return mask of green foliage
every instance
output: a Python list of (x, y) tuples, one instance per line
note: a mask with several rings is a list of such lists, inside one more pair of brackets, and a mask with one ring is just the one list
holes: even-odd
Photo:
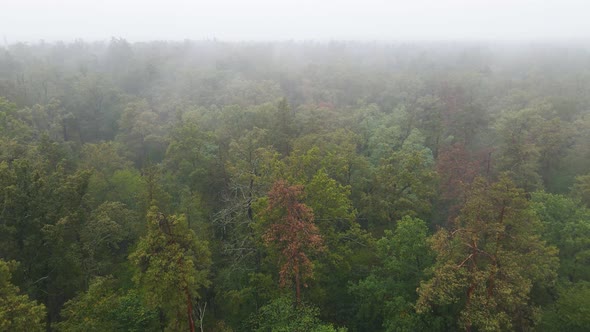
[(214, 142), (212, 134), (201, 129), (196, 121), (186, 120), (176, 125), (171, 131), (168, 148), (166, 153), (167, 169), (175, 174), (178, 180), (186, 185), (193, 191), (205, 192), (208, 188), (216, 186), (215, 177), (211, 176), (214, 172), (214, 163), (218, 148)]
[[(167, 319), (166, 325), (169, 330), (187, 329), (194, 322), (192, 310), (193, 300), (201, 297), (199, 290), (203, 287), (208, 286), (210, 282), (208, 278), (211, 261), (210, 254), (207, 243), (203, 241), (197, 241), (196, 236), (192, 230), (188, 229), (185, 218), (176, 216), (166, 216), (159, 212), (153, 205), (148, 212), (148, 232), (145, 237), (141, 238), (134, 252), (129, 257), (137, 270), (133, 280), (140, 286), (150, 308), (156, 308), (163, 311)], [(187, 309), (190, 314), (187, 318)]]
[[(359, 43), (227, 43), (216, 41), (151, 42), (133, 43), (117, 37), (108, 42), (8, 44), (0, 49), (0, 259), (22, 263), (11, 270), (12, 282), (31, 298), (10, 295), (36, 316), (11, 312), (10, 321), (68, 330), (185, 330), (194, 326), (213, 331), (334, 329), (325, 322), (359, 331), (400, 330), (448, 331), (463, 330), (584, 330), (589, 265), (590, 82), (587, 51), (573, 44), (567, 47), (510, 45), (506, 48), (454, 45)], [(279, 178), (295, 186), (294, 201), (274, 204), (267, 194)], [(302, 307), (295, 309), (283, 298), (300, 276)], [(515, 185), (503, 178), (497, 185), (480, 180), (468, 187), (479, 174), (491, 179), (505, 172)], [(46, 318), (38, 311), (36, 303), (45, 304)]]
[(398, 151), (394, 151), (386, 158), (382, 158), (374, 174), (371, 193), (365, 195), (361, 214), (375, 221), (378, 230), (387, 222), (392, 222), (406, 215), (422, 217), (428, 217), (431, 211), (431, 200), (435, 194), (436, 177), (431, 151), (410, 137)]
[[(57, 318), (61, 305), (83, 285), (90, 271), (86, 269), (82, 263), (83, 251), (80, 237), (89, 209), (86, 195), (90, 173), (82, 170), (72, 173), (68, 172), (57, 145), (43, 143), (36, 162), (23, 159), (4, 164), (0, 169), (4, 198), (0, 201), (3, 224), (2, 254), (4, 258), (19, 260), (27, 263), (20, 266), (17, 271), (22, 286), (37, 300), (41, 300), (47, 307), (49, 318), (53, 320)], [(26, 282), (21, 278), (27, 276)]]
[(328, 176), (326, 170), (322, 168), (312, 177), (310, 181), (305, 187), (306, 196), (305, 200), (306, 204), (310, 206), (314, 212), (315, 219), (322, 230), (330, 230), (348, 228), (339, 225), (347, 225), (354, 219), (355, 215), (350, 198), (350, 186), (343, 186)]
[(455, 222), (453, 230), (440, 229), (432, 239), (432, 247), (437, 256), (431, 279), (421, 283), (417, 307), (419, 312), (429, 312), (433, 306), (459, 303), (461, 308), (457, 316), (460, 327), (469, 329), (473, 327), (483, 331), (526, 329), (536, 322), (537, 309), (530, 299), (531, 288), (536, 284), (550, 284), (555, 279), (558, 260), (557, 249), (546, 245), (539, 235), (540, 221), (522, 191), (518, 188), (504, 175), (498, 182), (490, 184), (481, 178), (477, 179), (468, 193), (466, 202)]
[(160, 161), (163, 159), (166, 148), (166, 143), (162, 126), (157, 113), (152, 110), (147, 102), (143, 100), (127, 104), (121, 115), (119, 122), (120, 131), (117, 140), (126, 146), (131, 155), (130, 159), (134, 161), (136, 165), (141, 166)]
[(318, 258), (316, 271), (317, 275), (315, 286), (309, 291), (309, 299), (322, 308), (324, 317), (332, 321), (345, 322), (350, 320), (350, 313), (353, 307), (351, 295), (344, 292), (349, 282), (357, 278), (362, 269), (360, 265), (365, 264), (366, 256), (370, 256), (372, 238), (365, 230), (361, 229), (356, 220), (356, 212), (350, 199), (350, 186), (344, 186), (328, 176), (326, 170), (321, 168), (312, 178), (306, 186), (306, 193), (305, 202), (313, 209), (316, 223), (322, 236), (326, 248)]
[(572, 196), (578, 199), (583, 203), (590, 209), (590, 175), (582, 175), (575, 178), (575, 183), (572, 189)]
[(546, 309), (543, 313), (542, 320), (538, 330), (549, 331), (565, 331), (578, 332), (587, 331), (590, 324), (590, 283), (586, 282), (581, 282), (573, 284), (567, 284), (559, 289), (559, 297), (556, 303)]
[(539, 148), (530, 137), (535, 125), (542, 122), (542, 118), (536, 113), (534, 109), (525, 109), (518, 112), (508, 113), (499, 122), (499, 135), (503, 142), (500, 155), (499, 166), (502, 171), (509, 171), (512, 178), (516, 184), (528, 190), (534, 190), (540, 188), (542, 185), (539, 173), (539, 161), (540, 155)]
[(92, 276), (97, 275), (104, 275), (120, 272), (126, 269), (126, 249), (139, 238), (140, 231), (139, 218), (134, 212), (126, 208), (123, 203), (113, 202), (105, 202), (92, 212), (80, 232), (80, 239), (84, 256), (83, 262), (88, 274)]
[(294, 133), (293, 124), (293, 113), (291, 108), (286, 99), (287, 98), (282, 98), (278, 103), (276, 112), (273, 116), (273, 120), (271, 137), (278, 152), (284, 156), (288, 155), (291, 149), (291, 140)]
[(348, 331), (344, 328), (335, 328), (330, 324), (322, 322), (318, 317), (320, 312), (316, 307), (305, 305), (295, 306), (292, 298), (286, 297), (279, 297), (261, 308), (257, 316), (253, 320), (253, 331), (262, 332), (331, 332), (343, 332)]
[(340, 128), (331, 132), (321, 133), (314, 133), (299, 137), (293, 143), (293, 150), (286, 160), (289, 175), (293, 175), (295, 182), (308, 182), (320, 169), (324, 169), (330, 177), (344, 185), (355, 185), (358, 181), (362, 179), (362, 173), (367, 166), (365, 159), (358, 155), (357, 150), (360, 139), (358, 135), (352, 131)]
[(141, 299), (136, 292), (131, 291), (124, 293), (116, 289), (116, 281), (110, 277), (99, 277), (92, 280), (87, 291), (78, 295), (66, 303), (61, 311), (62, 321), (55, 325), (58, 331), (152, 331), (159, 331), (157, 311), (147, 308), (141, 303)]
[(436, 317), (427, 315), (419, 316), (414, 309), (414, 303), (417, 298), (416, 289), (425, 275), (424, 270), (432, 265), (434, 256), (427, 242), (428, 232), (425, 222), (419, 219), (406, 216), (398, 221), (394, 232), (387, 230), (382, 238), (376, 242), (376, 251), (378, 260), (368, 277), (349, 287), (350, 291), (355, 295), (358, 308), (356, 321), (359, 329), (370, 330), (403, 331), (432, 330), (436, 323)]
[(567, 187), (567, 181), (564, 186), (563, 179), (566, 174), (560, 171), (562, 160), (568, 154), (570, 142), (573, 135), (571, 125), (561, 120), (550, 103), (543, 102), (516, 112), (507, 112), (498, 120), (498, 134), (501, 141), (499, 159), (500, 170), (508, 171), (514, 181), (526, 190), (533, 190), (545, 187), (563, 192)]
[(21, 295), (18, 287), (12, 284), (11, 280), (12, 274), (18, 264), (14, 261), (5, 261), (0, 259), (0, 330), (5, 331), (44, 331), (44, 322), (46, 314), (44, 305), (39, 304), (35, 301), (30, 299), (27, 295)]
[(32, 128), (22, 119), (22, 115), (17, 110), (17, 106), (5, 98), (0, 96), (0, 137), (16, 141), (20, 143), (28, 142), (32, 138), (33, 134)]
[(584, 207), (579, 203), (567, 197), (560, 195), (541, 192), (537, 192), (532, 195), (533, 206), (539, 217), (543, 225), (542, 232), (544, 239), (549, 243), (559, 248), (560, 267), (558, 271), (559, 277), (571, 282), (586, 281), (590, 281), (590, 210)]

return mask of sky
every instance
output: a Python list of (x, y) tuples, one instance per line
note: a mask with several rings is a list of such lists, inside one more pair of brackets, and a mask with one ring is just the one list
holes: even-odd
[(365, 0), (361, 1), (339, 0), (159, 0), (0, 0), (0, 36), (4, 43), (83, 39), (87, 41), (108, 40), (112, 37), (120, 37), (132, 41), (202, 39), (214, 39), (228, 41), (327, 40), (429, 41), (468, 40), (512, 41), (533, 40), (590, 40), (590, 0), (388, 0)]

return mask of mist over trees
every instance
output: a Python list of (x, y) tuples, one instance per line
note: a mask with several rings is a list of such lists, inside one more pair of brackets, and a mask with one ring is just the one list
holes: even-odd
[(586, 331), (590, 326), (590, 48), (571, 44), (307, 42), (238, 42), (202, 41), (131, 43), (118, 37), (106, 42), (12, 44), (0, 48), (0, 331), (25, 331)]

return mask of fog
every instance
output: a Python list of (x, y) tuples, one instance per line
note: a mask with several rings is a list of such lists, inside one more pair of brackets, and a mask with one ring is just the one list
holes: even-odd
[(528, 0), (449, 0), (442, 1), (426, 0), (404, 1), (369, 0), (363, 1), (339, 0), (289, 0), (285, 1), (265, 0), (240, 1), (236, 0), (197, 1), (181, 0), (158, 1), (152, 0), (108, 0), (98, 1), (76, 0), (2, 0), (0, 16), (0, 35), (5, 43), (84, 39), (89, 40), (107, 40), (114, 36), (125, 38), (131, 41), (201, 39), (265, 41), (280, 40), (370, 40), (393, 41), (420, 40), (489, 40), (498, 41), (547, 40), (588, 41), (590, 37), (589, 2), (581, 0), (540, 1)]

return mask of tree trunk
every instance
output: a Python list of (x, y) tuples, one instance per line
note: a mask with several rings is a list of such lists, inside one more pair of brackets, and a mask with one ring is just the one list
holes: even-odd
[(299, 307), (301, 302), (300, 285), (300, 281), (299, 274), (297, 271), (295, 275), (296, 289), (296, 303), (297, 307)]
[(189, 326), (190, 332), (195, 332), (195, 326), (194, 321), (192, 315), (192, 311), (193, 311), (192, 307), (192, 303), (189, 291), (188, 292), (188, 288), (185, 288), (185, 292), (187, 297), (187, 311)]

